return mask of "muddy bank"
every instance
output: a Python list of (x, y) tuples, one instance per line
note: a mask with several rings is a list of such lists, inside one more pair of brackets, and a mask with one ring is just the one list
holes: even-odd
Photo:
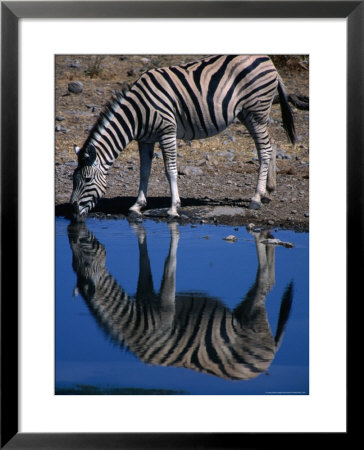
[[(281, 124), (281, 114), (279, 105), (273, 105), (269, 130), (272, 142), (277, 152), (277, 189), (270, 203), (257, 212), (247, 208), (256, 184), (258, 164), (254, 143), (248, 132), (241, 124), (235, 123), (218, 136), (193, 142), (178, 141), (178, 185), (182, 203), (179, 221), (183, 223), (210, 223), (242, 226), (251, 223), (255, 225), (309, 231), (309, 112), (292, 106), (297, 134), (297, 144), (295, 148), (290, 145)], [(56, 215), (68, 215), (68, 203), (72, 190), (72, 175), (76, 165), (73, 144), (82, 145), (102, 109), (112, 96), (113, 91), (121, 88), (124, 84), (133, 82), (142, 71), (153, 67), (178, 63), (197, 58), (182, 56), (110, 56), (97, 59), (91, 56), (63, 56), (56, 56), (56, 122), (55, 185)], [(139, 181), (139, 160), (136, 142), (131, 142), (121, 154), (110, 170), (108, 176), (108, 188), (105, 198), (101, 200), (91, 215), (113, 219), (128, 216), (128, 209), (136, 199)], [(167, 220), (166, 211), (170, 202), (169, 186), (165, 176), (161, 150), (156, 145), (149, 187), (148, 207), (143, 217), (155, 220)], [(290, 94), (308, 95), (308, 70), (293, 59), (289, 65), (286, 60), (277, 68), (283, 79)], [(74, 86), (71, 93), (68, 87), (71, 82)]]

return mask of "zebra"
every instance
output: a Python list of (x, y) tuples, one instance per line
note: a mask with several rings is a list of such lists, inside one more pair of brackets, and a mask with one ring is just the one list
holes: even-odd
[(121, 90), (106, 106), (82, 147), (73, 145), (79, 162), (73, 176), (73, 190), (70, 201), (74, 220), (82, 219), (106, 192), (106, 174), (120, 153), (130, 141), (137, 140), (140, 162), (140, 179), (137, 199), (130, 211), (140, 215), (147, 204), (147, 191), (155, 143), (159, 142), (163, 156), (165, 169), (171, 192), (171, 205), (167, 212), (170, 217), (178, 216), (178, 209), (181, 203), (177, 183), (177, 160), (176, 139), (190, 140), (206, 138), (218, 134), (229, 126), (236, 118), (244, 124), (254, 139), (259, 159), (259, 169), (256, 190), (249, 204), (249, 209), (259, 209), (261, 204), (270, 202), (270, 193), (276, 189), (275, 159), (267, 130), (271, 106), (277, 90), (279, 97), (284, 127), (291, 142), (295, 144), (295, 130), (293, 116), (283, 82), (269, 56), (246, 56), (220, 55), (185, 64), (149, 70), (142, 74), (129, 90)]
[(240, 304), (232, 311), (219, 299), (200, 292), (176, 292), (176, 272), (179, 235), (178, 224), (174, 222), (168, 224), (170, 231), (170, 245), (164, 268), (160, 291), (155, 292), (148, 253), (146, 232), (142, 224), (130, 224), (136, 230), (139, 249), (139, 274), (136, 293), (134, 297), (128, 295), (107, 270), (105, 248), (87, 228), (85, 222), (69, 224), (68, 234), (72, 252), (72, 264), (77, 277), (77, 284), (74, 292), (81, 294), (99, 326), (115, 344), (132, 352), (144, 363), (155, 365), (181, 367), (230, 380), (249, 380), (267, 371), (280, 345), (291, 307), (293, 295), (293, 282), (288, 285), (282, 299), (276, 335), (272, 335), (265, 306), (265, 299), (275, 282), (274, 247), (261, 243), (267, 235), (266, 231), (254, 234), (258, 258), (258, 269), (255, 281)]

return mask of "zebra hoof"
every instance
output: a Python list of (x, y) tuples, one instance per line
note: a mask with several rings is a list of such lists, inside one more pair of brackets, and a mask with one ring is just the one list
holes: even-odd
[(138, 215), (142, 215), (142, 213), (141, 209), (142, 209), (139, 205), (135, 206), (135, 205), (129, 208), (129, 215), (133, 214)]
[(169, 220), (178, 219), (180, 217), (178, 213), (177, 212), (173, 213), (169, 213), (168, 211), (167, 216)]
[(267, 196), (265, 196), (261, 198), (261, 202), (264, 204), (267, 204), (271, 202), (271, 198)]
[(261, 208), (261, 204), (257, 202), (252, 200), (249, 205), (248, 209), (255, 210), (259, 210)]
[(167, 215), (169, 219), (179, 218), (179, 215), (176, 208), (172, 208), (167, 211)]

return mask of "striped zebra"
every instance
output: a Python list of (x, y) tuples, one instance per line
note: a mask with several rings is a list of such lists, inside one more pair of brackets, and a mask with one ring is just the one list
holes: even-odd
[(169, 252), (165, 262), (161, 287), (158, 294), (154, 289), (144, 227), (135, 225), (139, 247), (139, 273), (136, 296), (130, 297), (110, 274), (105, 266), (106, 254), (105, 249), (83, 223), (69, 225), (68, 231), (73, 257), (73, 268), (77, 276), (76, 292), (81, 294), (100, 327), (113, 342), (132, 351), (142, 362), (154, 365), (182, 367), (232, 380), (246, 380), (254, 378), (268, 369), (280, 344), (291, 306), (293, 286), (289, 285), (282, 299), (276, 336), (272, 335), (265, 306), (265, 298), (275, 282), (274, 265), (274, 247), (262, 244), (266, 232), (256, 234), (255, 238), (258, 257), (258, 267), (256, 279), (242, 302), (232, 312), (219, 299), (200, 293), (176, 293), (176, 272), (179, 232), (176, 223), (169, 224), (171, 236)]
[(281, 106), (283, 125), (291, 141), (295, 143), (295, 132), (292, 113), (283, 83), (272, 62), (268, 56), (226, 56), (213, 56), (187, 64), (150, 70), (141, 75), (129, 90), (118, 94), (108, 105), (81, 148), (75, 145), (78, 162), (73, 178), (73, 190), (70, 201), (74, 219), (78, 219), (91, 210), (106, 191), (106, 174), (117, 157), (130, 141), (137, 140), (140, 158), (140, 182), (137, 200), (130, 210), (139, 214), (146, 207), (148, 184), (155, 142), (159, 142), (163, 155), (166, 175), (169, 182), (171, 194), (171, 206), (168, 211), (168, 216), (178, 216), (180, 201), (177, 184), (177, 160), (176, 139), (192, 140), (210, 137), (223, 131), (237, 118), (246, 126), (255, 142), (260, 164), (256, 189), (249, 205), (250, 209), (259, 209), (262, 203), (269, 202), (269, 195), (275, 188), (275, 158), (272, 153), (267, 127), (271, 106), (277, 89)]

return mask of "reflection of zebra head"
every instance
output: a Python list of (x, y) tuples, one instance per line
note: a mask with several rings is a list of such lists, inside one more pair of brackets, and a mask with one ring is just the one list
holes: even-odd
[(99, 198), (103, 196), (106, 190), (106, 172), (101, 167), (98, 160), (94, 146), (90, 144), (81, 149), (75, 146), (75, 150), (78, 157), (78, 166), (74, 172), (73, 177), (73, 190), (70, 201), (74, 220), (77, 221), (85, 216), (96, 204)]
[(272, 335), (265, 307), (265, 298), (274, 283), (274, 247), (263, 245), (261, 241), (264, 236), (260, 233), (255, 236), (258, 256), (258, 267), (256, 279), (241, 303), (232, 311), (218, 299), (201, 293), (175, 293), (176, 256), (179, 236), (177, 224), (170, 224), (171, 238), (169, 252), (166, 259), (161, 287), (158, 294), (154, 289), (147, 247), (146, 232), (142, 226), (136, 226), (139, 248), (139, 276), (136, 296), (130, 299), (107, 270), (105, 264), (106, 253), (104, 248), (83, 224), (69, 226), (69, 237), (73, 254), (73, 267), (77, 275), (77, 286), (92, 313), (103, 330), (118, 344), (126, 347), (145, 363), (158, 365), (183, 367), (229, 379), (244, 380), (253, 378), (267, 370), (273, 359), (284, 330), (289, 313), (293, 294), (292, 284), (289, 285), (283, 297), (276, 337)]

